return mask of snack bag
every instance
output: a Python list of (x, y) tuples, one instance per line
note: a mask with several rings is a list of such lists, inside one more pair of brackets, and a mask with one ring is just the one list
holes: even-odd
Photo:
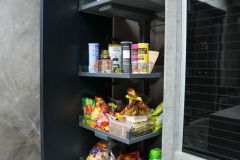
[(109, 120), (110, 120), (108, 115), (104, 114), (101, 114), (97, 120), (97, 128), (104, 131), (109, 131)]
[(159, 104), (151, 115), (152, 116), (156, 116), (160, 115), (163, 110), (163, 102)]
[(109, 111), (109, 107), (105, 101), (100, 97), (95, 96), (97, 97), (95, 97), (96, 102), (96, 106), (97, 104), (100, 108), (102, 112), (107, 113)]
[(84, 115), (84, 123), (88, 125), (90, 124), (92, 111), (93, 107), (93, 106), (95, 102), (93, 99), (87, 98), (82, 98), (82, 103)]
[(134, 152), (121, 154), (115, 159), (117, 160), (141, 160), (140, 156), (140, 152), (138, 151)]
[(91, 120), (96, 121), (98, 119), (102, 112), (100, 107), (96, 104), (93, 108), (91, 114)]
[(163, 115), (161, 114), (163, 110), (163, 103), (162, 103), (160, 104), (159, 104), (152, 114), (150, 116), (151, 121), (153, 121), (154, 125), (152, 129), (153, 132), (155, 132), (159, 131), (162, 127), (162, 123)]
[(111, 143), (106, 141), (102, 141), (102, 142), (97, 143), (91, 150), (89, 154), (89, 155), (86, 160), (115, 160), (115, 158), (113, 154), (112, 153), (110, 147), (111, 149)]

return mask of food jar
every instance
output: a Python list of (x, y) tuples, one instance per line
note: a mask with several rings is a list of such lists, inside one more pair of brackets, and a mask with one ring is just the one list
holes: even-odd
[(99, 68), (99, 72), (102, 73), (111, 73), (112, 71), (112, 61), (108, 59), (102, 59), (98, 61)]

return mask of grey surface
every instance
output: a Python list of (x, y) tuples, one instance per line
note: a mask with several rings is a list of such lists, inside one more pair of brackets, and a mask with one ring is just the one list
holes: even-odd
[(114, 3), (123, 5), (127, 5), (133, 7), (139, 8), (142, 9), (156, 12), (160, 12), (163, 8), (164, 9), (165, 0), (130, 0), (132, 1), (126, 0), (102, 0), (98, 1), (92, 2), (88, 4), (82, 5), (79, 6), (79, 9), (82, 10), (92, 7), (95, 5), (100, 5), (106, 3)]
[(132, 144), (146, 140), (154, 137), (158, 136), (162, 135), (161, 134), (160, 130), (159, 132), (151, 133), (144, 135), (128, 139), (119, 137), (106, 132), (101, 131), (97, 129), (91, 127), (87, 125), (80, 123), (79, 122), (79, 126), (85, 128), (85, 129), (93, 131), (97, 137), (102, 139), (105, 140), (109, 139), (113, 139), (118, 141), (129, 145)]
[[(164, 113), (163, 124), (162, 147), (162, 160), (205, 160), (196, 156), (182, 152), (183, 125), (184, 105), (184, 101), (183, 100), (184, 96), (184, 92), (185, 76), (185, 65), (186, 51), (183, 51), (184, 45), (185, 40), (183, 38), (186, 34), (182, 27), (184, 26), (183, 22), (183, 1), (186, 5), (187, 1), (183, 0), (175, 1), (177, 0), (167, 0), (165, 6), (165, 42), (164, 65), (164, 108), (163, 115)], [(186, 8), (184, 12), (188, 11)], [(186, 26), (183, 28), (186, 29)]]
[(213, 115), (219, 117), (227, 118), (231, 119), (240, 120), (240, 115), (239, 117), (240, 113), (240, 106), (235, 106), (237, 107), (234, 107), (222, 110), (212, 114)]
[(39, 119), (40, 115), (39, 98), (39, 28), (39, 20), (40, 0), (0, 0), (0, 160), (40, 160), (40, 138)]
[(132, 79), (149, 79), (160, 78), (164, 75), (162, 73), (158, 73), (144, 74), (136, 74), (120, 73), (116, 74), (112, 73), (95, 73), (83, 72), (79, 72), (78, 76), (79, 75), (81, 77), (94, 77), (111, 78), (115, 78)]
[(183, 113), (181, 104), (180, 100), (181, 94), (181, 84), (182, 86), (181, 77), (181, 65), (182, 55), (185, 55), (182, 51), (182, 0), (177, 1), (175, 0), (167, 0), (165, 6), (165, 40), (164, 68), (164, 111), (163, 126), (162, 149), (162, 160), (174, 160), (174, 155), (176, 151), (181, 151), (181, 144), (182, 134), (180, 129), (183, 124), (181, 118)]
[(84, 5), (80, 5), (79, 8), (80, 11), (91, 14), (104, 16), (109, 17), (116, 17), (130, 19), (136, 21), (150, 21), (158, 17), (154, 14), (161, 11), (164, 10), (164, 3), (166, 3), (162, 0), (159, 0), (158, 2), (151, 0), (130, 0), (132, 1), (126, 0), (120, 0), (122, 1), (116, 0), (99, 0), (101, 1), (97, 1), (89, 3)]

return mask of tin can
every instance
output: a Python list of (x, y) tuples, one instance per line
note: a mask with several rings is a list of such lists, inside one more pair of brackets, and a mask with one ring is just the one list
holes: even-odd
[(122, 61), (121, 63), (122, 55), (122, 49), (121, 45), (115, 44), (110, 44), (109, 47), (109, 52), (110, 58), (113, 62), (112, 63), (112, 69), (113, 73), (121, 73), (121, 69), (122, 67), (121, 68)]
[(138, 44), (132, 44), (131, 49), (131, 61), (132, 69), (132, 73), (138, 73)]
[(148, 73), (148, 54), (149, 44), (147, 43), (138, 43), (138, 72), (141, 73)]
[(88, 44), (89, 50), (89, 72), (92, 73), (96, 73), (98, 72), (98, 68), (99, 52), (99, 43), (90, 43)]
[(122, 50), (122, 72), (125, 73), (130, 73), (131, 68), (129, 67), (131, 67), (130, 63), (131, 65), (131, 48), (132, 42), (121, 42)]

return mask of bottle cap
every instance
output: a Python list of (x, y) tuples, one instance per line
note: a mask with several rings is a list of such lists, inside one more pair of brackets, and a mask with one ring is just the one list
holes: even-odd
[(132, 44), (131, 48), (134, 49), (138, 49), (138, 44)]

